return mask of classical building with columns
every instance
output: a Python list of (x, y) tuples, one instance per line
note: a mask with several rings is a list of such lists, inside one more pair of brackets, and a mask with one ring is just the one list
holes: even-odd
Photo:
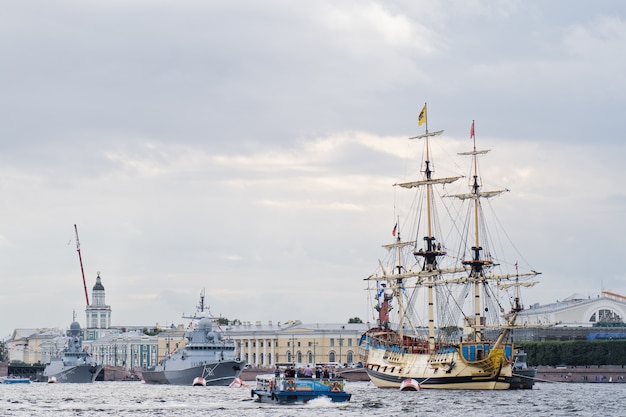
[[(358, 345), (361, 335), (370, 327), (366, 323), (322, 323), (304, 324), (297, 320), (284, 323), (244, 322), (240, 324), (221, 326), (227, 337), (235, 341), (237, 356), (247, 361), (251, 366), (271, 368), (277, 364), (311, 364), (332, 363), (350, 365), (359, 362)], [(104, 337), (96, 341), (87, 342), (91, 351), (100, 364), (122, 366), (128, 368), (152, 366), (166, 357), (168, 353), (185, 346), (187, 341), (184, 336), (185, 332), (183, 325), (164, 329), (155, 336), (149, 336), (139, 333), (130, 332)]]
[(287, 364), (294, 363), (298, 364), (335, 363), (350, 365), (359, 361), (358, 354), (358, 345), (361, 335), (368, 329), (369, 325), (362, 323), (310, 323), (304, 324), (297, 320), (284, 323), (244, 322), (240, 324), (226, 326), (222, 329), (235, 341), (239, 357), (246, 360), (251, 366), (260, 367), (272, 367), (276, 364)]

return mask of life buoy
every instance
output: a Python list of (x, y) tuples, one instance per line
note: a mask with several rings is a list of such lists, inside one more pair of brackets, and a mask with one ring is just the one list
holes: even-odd
[(291, 379), (286, 381), (286, 390), (289, 391), (295, 391), (296, 387), (296, 383), (295, 380)]
[(339, 382), (335, 381), (331, 383), (330, 388), (332, 392), (340, 392), (341, 390), (341, 385)]

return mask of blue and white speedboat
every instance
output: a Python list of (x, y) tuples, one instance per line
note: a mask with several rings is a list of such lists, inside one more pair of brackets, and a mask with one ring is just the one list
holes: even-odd
[(326, 397), (335, 402), (345, 402), (350, 400), (351, 394), (344, 392), (345, 381), (342, 379), (321, 379), (289, 377), (276, 377), (273, 375), (259, 375), (256, 379), (256, 388), (251, 390), (251, 395), (257, 397), (257, 401), (282, 404), (297, 403), (305, 403), (311, 400), (322, 397)]
[(13, 384), (24, 383), (28, 384), (31, 382), (29, 378), (25, 377), (18, 377), (10, 376), (8, 377), (0, 377), (0, 383), (7, 384)]

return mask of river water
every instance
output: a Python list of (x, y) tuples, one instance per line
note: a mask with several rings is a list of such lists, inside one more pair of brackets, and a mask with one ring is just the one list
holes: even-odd
[(168, 417), (217, 416), (274, 416), (278, 417), (305, 416), (431, 416), (606, 416), (626, 416), (626, 383), (536, 383), (534, 390), (502, 391), (443, 391), (429, 390), (403, 392), (393, 389), (378, 389), (369, 382), (346, 382), (346, 391), (353, 394), (350, 403), (336, 404), (324, 399), (315, 400), (304, 405), (286, 405), (260, 404), (251, 399), (250, 388), (173, 386), (148, 385), (137, 382), (97, 382), (93, 384), (0, 384), (0, 416), (52, 416), (56, 417), (79, 416), (160, 416)]

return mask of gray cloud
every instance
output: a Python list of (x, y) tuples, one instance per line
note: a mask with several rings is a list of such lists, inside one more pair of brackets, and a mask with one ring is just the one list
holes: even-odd
[[(0, 332), (6, 336), (14, 327), (67, 326), (75, 309), (82, 320), (84, 299), (72, 227), (78, 223), (89, 288), (100, 270), (116, 325), (180, 322), (181, 312), (190, 312), (203, 286), (214, 312), (246, 320), (344, 321), (356, 315), (369, 320), (363, 279), (374, 270), (394, 221), (394, 181), (417, 174), (418, 167), (404, 158), (416, 149), (406, 138), (417, 133), (417, 112), (428, 101), (430, 129), (447, 129), (437, 153), (438, 170), (466, 173), (465, 162), (454, 154), (469, 147), (469, 125), (475, 118), (479, 143), (494, 150), (484, 162), (485, 180), (513, 191), (495, 202), (503, 222), (532, 266), (544, 272), (541, 286), (528, 292), (525, 302), (547, 302), (567, 296), (563, 291), (585, 293), (607, 288), (626, 294), (622, 272), (608, 260), (619, 255), (623, 224), (621, 110), (624, 106), (623, 47), (626, 31), (624, 7), (602, 0), (592, 8), (563, 2), (394, 2), (243, 2), (165, 1), (7, 2), (0, 18), (0, 77), (2, 121), (0, 125), (0, 241), (3, 290), (0, 296)], [(321, 309), (303, 309), (303, 300), (325, 306)]]

